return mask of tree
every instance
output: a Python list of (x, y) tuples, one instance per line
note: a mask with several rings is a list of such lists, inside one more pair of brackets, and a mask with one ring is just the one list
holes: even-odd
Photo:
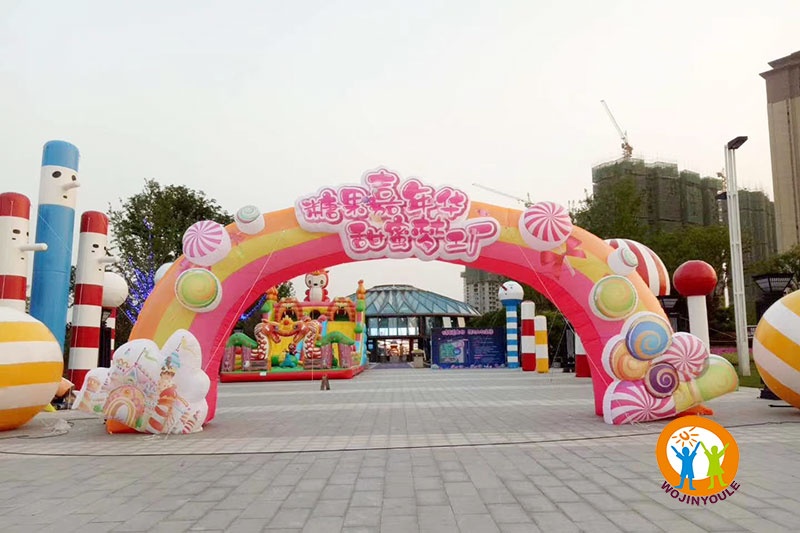
[[(724, 280), (725, 273), (723, 265), (729, 264), (730, 256), (730, 247), (728, 226), (716, 225), (714, 226), (691, 226), (672, 232), (662, 232), (651, 236), (647, 245), (661, 258), (669, 272), (673, 273), (683, 263), (690, 260), (701, 260), (706, 262), (714, 268), (720, 281)], [(744, 248), (747, 243), (743, 243)]]
[(794, 274), (794, 283), (800, 283), (800, 244), (797, 244), (785, 252), (765, 261), (752, 265), (749, 271), (749, 275), (757, 275), (771, 273), (789, 273)]
[(124, 343), (143, 305), (153, 286), (154, 273), (160, 265), (176, 260), (182, 253), (182, 238), (186, 229), (199, 220), (211, 220), (227, 225), (234, 219), (213, 200), (206, 197), (204, 193), (182, 186), (170, 185), (162, 187), (156, 180), (145, 180), (144, 190), (121, 202), (120, 208), (109, 207), (109, 218), (112, 231), (111, 241), (115, 251), (123, 259), (117, 266), (129, 285), (130, 297), (122, 307), (117, 338)]
[(620, 238), (626, 238), (642, 242), (648, 233), (647, 227), (640, 219), (643, 202), (643, 197), (637, 188), (633, 178), (625, 178), (591, 195), (587, 192), (585, 197), (571, 213), (572, 219), (575, 224), (603, 239)]

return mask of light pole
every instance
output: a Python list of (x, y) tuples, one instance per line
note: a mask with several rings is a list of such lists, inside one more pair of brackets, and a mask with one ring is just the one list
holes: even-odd
[(725, 153), (727, 184), (727, 205), (731, 251), (731, 273), (733, 289), (733, 300), (735, 316), (737, 350), (739, 368), (743, 376), (750, 376), (750, 361), (746, 321), (746, 307), (743, 268), (741, 232), (735, 157), (735, 151), (747, 141), (748, 136), (739, 136), (725, 144)]

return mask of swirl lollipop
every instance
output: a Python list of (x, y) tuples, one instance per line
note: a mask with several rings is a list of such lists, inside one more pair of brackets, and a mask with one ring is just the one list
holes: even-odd
[(621, 320), (629, 316), (635, 311), (638, 304), (638, 295), (632, 283), (625, 276), (611, 275), (603, 278), (596, 282), (589, 296), (590, 307), (595, 315), (603, 320), (612, 321)]
[(602, 362), (607, 373), (621, 380), (627, 380), (631, 381), (640, 379), (644, 377), (650, 365), (648, 361), (641, 361), (630, 355), (625, 344), (625, 340), (621, 338), (616, 338), (610, 350), (604, 351)]
[(226, 257), (231, 249), (231, 242), (229, 234), (221, 224), (212, 221), (204, 220), (194, 224), (187, 229), (183, 237), (183, 253), (191, 263), (201, 266), (212, 266)]
[(573, 229), (571, 218), (566, 208), (553, 202), (539, 202), (525, 210), (518, 223), (518, 228), (523, 239), (529, 247), (537, 251), (547, 251), (552, 250), (566, 242)]
[(677, 369), (668, 363), (663, 362), (653, 364), (648, 370), (644, 380), (645, 387), (650, 394), (657, 398), (665, 398), (671, 395), (677, 388), (680, 382)]
[(609, 256), (607, 261), (609, 266), (616, 275), (627, 276), (636, 270), (639, 264), (636, 256), (630, 248), (622, 247), (614, 250)]
[(238, 229), (243, 233), (250, 235), (254, 235), (259, 233), (265, 229), (265, 221), (259, 209), (255, 206), (251, 205), (247, 205), (238, 210), (235, 216), (235, 222)]
[(645, 312), (634, 316), (625, 324), (626, 336), (626, 346), (631, 355), (640, 360), (651, 360), (663, 354), (670, 346), (672, 339), (672, 332), (671, 327), (665, 319), (654, 313)]
[(604, 398), (604, 419), (607, 423), (617, 425), (636, 422), (643, 422), (661, 419), (676, 415), (675, 403), (671, 397), (657, 398), (650, 394), (642, 381), (618, 381), (611, 384), (606, 391)]
[(679, 332), (673, 335), (672, 342), (670, 346), (663, 355), (657, 358), (654, 362), (665, 362), (671, 364), (677, 371), (681, 380), (685, 382), (689, 381), (703, 373), (708, 365), (708, 359), (709, 353), (703, 341), (699, 338), (689, 333)]
[(179, 275), (175, 283), (175, 293), (178, 300), (185, 308), (193, 312), (204, 313), (212, 311), (217, 308), (222, 298), (222, 288), (219, 279), (211, 271), (200, 268), (194, 268), (185, 271)]

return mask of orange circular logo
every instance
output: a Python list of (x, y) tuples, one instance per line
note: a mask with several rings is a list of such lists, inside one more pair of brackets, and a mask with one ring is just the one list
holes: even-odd
[(706, 418), (695, 416), (686, 416), (675, 419), (664, 428), (658, 440), (656, 448), (656, 458), (665, 480), (671, 487), (666, 488), (667, 493), (676, 489), (689, 496), (705, 497), (722, 493), (734, 482), (739, 462), (739, 451), (738, 446), (731, 434), (721, 425)]

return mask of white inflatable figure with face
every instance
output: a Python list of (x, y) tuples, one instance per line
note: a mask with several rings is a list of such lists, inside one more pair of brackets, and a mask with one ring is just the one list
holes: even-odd
[(76, 146), (64, 141), (51, 141), (45, 144), (43, 151), (39, 190), (39, 201), (37, 211), (36, 242), (47, 243), (47, 251), (37, 254), (34, 258), (30, 303), (30, 314), (45, 324), (53, 334), (60, 345), (64, 345), (70, 289), (70, 273), (72, 262), (72, 247), (74, 238), (75, 208), (77, 196), (79, 159), (80, 155)]
[(520, 284), (512, 281), (507, 281), (502, 283), (498, 292), (499, 299), (503, 302), (512, 302), (514, 301), (521, 302), (524, 296), (524, 290)]
[(77, 193), (76, 189), (80, 186), (77, 170), (72, 169), (64, 166), (46, 164), (41, 167), (39, 197), (39, 205), (58, 205), (74, 209), (76, 205)]
[(506, 354), (507, 364), (509, 368), (519, 368), (519, 356), (518, 335), (519, 331), (518, 312), (517, 308), (524, 297), (524, 290), (520, 284), (512, 281), (507, 281), (501, 284), (498, 293), (499, 298), (503, 304), (506, 314), (506, 337), (507, 341)]
[(26, 292), (28, 269), (28, 252), (43, 251), (47, 250), (47, 245), (42, 243), (34, 244), (29, 244), (29, 228), (30, 202), (28, 198), (18, 193), (2, 193), (0, 197), (0, 306), (10, 307), (25, 312), (26, 308)]
[[(87, 372), (98, 366), (99, 348), (99, 334), (102, 312), (103, 288), (105, 280), (105, 269), (107, 265), (116, 262), (118, 258), (108, 255), (107, 247), (108, 219), (104, 213), (93, 211), (84, 212), (81, 218), (78, 252), (78, 259), (75, 274), (75, 298), (73, 310), (73, 326), (75, 330), (70, 341), (69, 375), (76, 388), (81, 388)], [(96, 335), (88, 334), (97, 331)]]
[(321, 270), (317, 271), (313, 271), (305, 276), (305, 283), (308, 289), (306, 291), (304, 301), (311, 302), (325, 302), (329, 301), (326, 288), (329, 282), (329, 275), (327, 270)]

